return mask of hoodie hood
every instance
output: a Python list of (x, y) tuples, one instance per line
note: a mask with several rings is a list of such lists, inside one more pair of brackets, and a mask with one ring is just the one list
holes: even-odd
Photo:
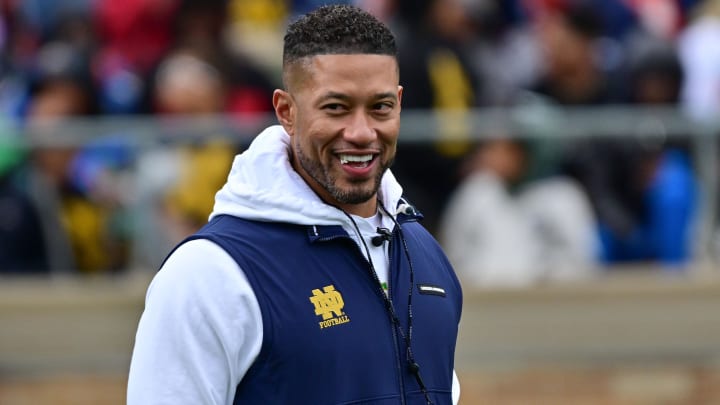
[[(297, 172), (292, 167), (290, 161), (290, 137), (279, 124), (267, 128), (255, 138), (248, 149), (235, 157), (227, 182), (216, 195), (214, 208), (210, 218), (224, 214), (251, 220), (289, 223), (303, 225), (347, 225), (350, 221), (349, 217), (339, 209), (324, 203)], [(397, 205), (402, 195), (402, 188), (388, 169), (382, 178), (379, 195), (386, 212), (395, 214)]]

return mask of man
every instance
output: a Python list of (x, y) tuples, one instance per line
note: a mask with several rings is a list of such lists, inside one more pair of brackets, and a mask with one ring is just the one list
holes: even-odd
[(460, 286), (446, 257), (430, 234), (417, 222), (420, 216), (401, 196), (402, 189), (389, 171), (395, 153), (400, 121), (401, 88), (394, 39), (389, 30), (369, 14), (350, 6), (325, 6), (291, 24), (285, 37), (283, 68), (284, 89), (273, 92), (273, 103), (280, 125), (267, 128), (234, 163), (226, 185), (218, 192), (210, 222), (171, 253), (148, 289), (145, 311), (139, 325), (129, 378), (128, 404), (331, 404), (456, 404), (459, 392), (453, 361), (462, 299)]

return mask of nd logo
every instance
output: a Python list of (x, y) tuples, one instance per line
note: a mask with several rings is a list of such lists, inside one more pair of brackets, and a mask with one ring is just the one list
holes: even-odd
[(315, 306), (315, 314), (322, 317), (323, 320), (328, 320), (334, 316), (339, 317), (343, 315), (342, 310), (344, 306), (344, 302), (341, 294), (337, 291), (333, 285), (324, 286), (322, 291), (319, 289), (312, 289), (313, 296), (309, 297), (310, 302)]

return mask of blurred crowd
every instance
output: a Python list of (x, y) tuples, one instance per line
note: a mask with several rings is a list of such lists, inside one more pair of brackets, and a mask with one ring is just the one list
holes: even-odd
[[(234, 155), (243, 149), (240, 143), (211, 140), (135, 149), (124, 139), (122, 127), (83, 145), (25, 148), (17, 136), (53, 131), (61, 138), (63, 118), (134, 116), (247, 116), (271, 112), (271, 93), (280, 83), (282, 34), (288, 21), (328, 0), (0, 0), (0, 132), (13, 124), (23, 128), (21, 135), (0, 133), (0, 273), (118, 272), (137, 267), (155, 269), (172, 246), (207, 220), (215, 191), (223, 184)], [(545, 139), (524, 139), (513, 133), (474, 134), (465, 120), (440, 116), (434, 143), (401, 143), (394, 171), (410, 198), (425, 215), (426, 226), (440, 239), (462, 278), (476, 284), (525, 284), (545, 280), (583, 277), (618, 263), (655, 263), (672, 272), (684, 272), (695, 256), (700, 191), (690, 143), (686, 137), (668, 137), (661, 128), (650, 127), (647, 134), (630, 134), (622, 139), (593, 137), (561, 142)], [(697, 120), (714, 119), (720, 107), (720, 0), (345, 0), (369, 11), (390, 25), (399, 40), (403, 107), (465, 114), (477, 107), (635, 105), (677, 106)]]

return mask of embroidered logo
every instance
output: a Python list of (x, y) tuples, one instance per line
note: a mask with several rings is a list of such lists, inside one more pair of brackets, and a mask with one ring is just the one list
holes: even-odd
[(308, 298), (315, 308), (315, 314), (322, 317), (322, 321), (318, 322), (320, 329), (338, 325), (349, 322), (349, 317), (343, 312), (344, 302), (341, 293), (337, 291), (333, 285), (327, 285), (322, 290), (318, 289), (312, 289), (312, 296)]

